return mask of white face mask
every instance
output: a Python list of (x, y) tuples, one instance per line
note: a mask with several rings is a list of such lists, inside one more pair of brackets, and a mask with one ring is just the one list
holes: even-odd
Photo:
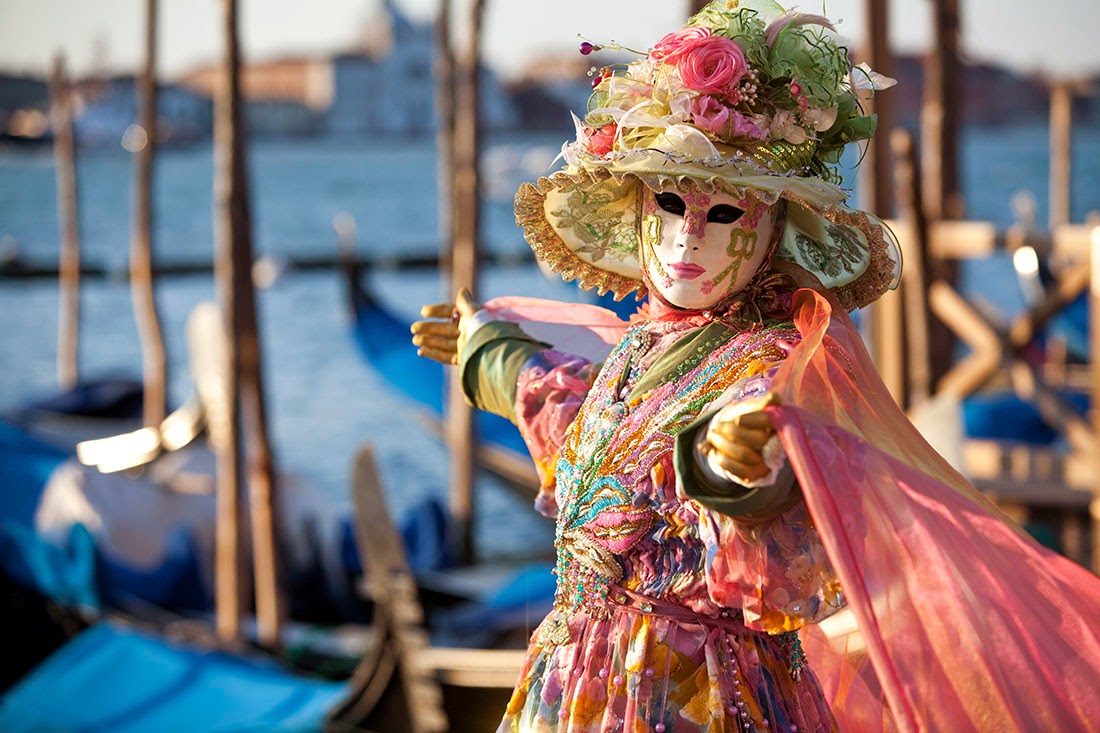
[(739, 199), (724, 193), (707, 194), (696, 192), (670, 190), (661, 192), (646, 190), (642, 231), (643, 266), (651, 287), (670, 304), (680, 308), (695, 310), (711, 308), (745, 287), (763, 264), (768, 252), (776, 219), (774, 208), (747, 196)]

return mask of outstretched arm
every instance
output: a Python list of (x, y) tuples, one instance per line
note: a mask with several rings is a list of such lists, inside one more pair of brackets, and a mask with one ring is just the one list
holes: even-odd
[(524, 363), (550, 346), (530, 337), (515, 323), (491, 320), (475, 301), (467, 289), (462, 289), (454, 304), (425, 305), (421, 312), (424, 319), (412, 324), (413, 341), (420, 355), (458, 367), (463, 391), (468, 401), (477, 408), (499, 415), (516, 422), (517, 385)]
[(730, 405), (697, 421), (678, 436), (675, 456), (677, 472), (685, 493), (709, 508), (744, 522), (758, 522), (780, 515), (801, 499), (800, 489), (775, 437), (775, 432), (765, 408), (777, 402), (774, 394), (768, 394)]

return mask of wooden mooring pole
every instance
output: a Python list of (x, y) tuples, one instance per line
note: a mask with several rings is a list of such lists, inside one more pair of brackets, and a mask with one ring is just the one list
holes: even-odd
[[(480, 89), (479, 78), (482, 22), (485, 0), (471, 0), (465, 45), (456, 60), (456, 100), (454, 116), (453, 232), (451, 259), (452, 296), (465, 286), (477, 293), (480, 223)], [(474, 490), (476, 439), (472, 410), (463, 396), (457, 370), (453, 370), (448, 399), (447, 429), (451, 460), (451, 512), (459, 529), (458, 545), (461, 557), (467, 564), (475, 559), (474, 524), (476, 499)]]
[[(958, 135), (960, 116), (959, 0), (932, 0), (933, 42), (925, 64), (925, 85), (921, 109), (921, 160), (922, 198), (926, 220), (932, 222), (942, 219), (958, 219), (963, 216), (964, 202), (960, 185), (958, 165)], [(955, 341), (949, 329), (935, 319), (929, 327), (930, 365), (934, 381), (950, 370)], [(957, 280), (958, 266), (953, 261), (929, 259), (930, 277), (952, 283)]]
[(78, 205), (74, 139), (72, 123), (72, 95), (64, 57), (60, 52), (54, 58), (50, 81), (50, 117), (54, 138), (54, 154), (58, 213), (60, 233), (59, 271), (60, 305), (59, 310), (57, 364), (58, 382), (61, 389), (70, 389), (77, 384), (79, 376), (80, 268), (80, 245), (78, 223)]
[(1051, 230), (1070, 222), (1071, 214), (1070, 188), (1071, 176), (1072, 120), (1072, 110), (1074, 94), (1073, 86), (1069, 82), (1062, 81), (1051, 84), (1050, 93), (1049, 132), (1050, 148), (1049, 199), (1049, 226)]
[(130, 248), (130, 277), (131, 295), (142, 354), (143, 370), (143, 419), (145, 426), (158, 427), (165, 418), (167, 407), (167, 363), (163, 334), (155, 296), (154, 261), (152, 249), (153, 225), (153, 174), (156, 144), (157, 95), (156, 74), (156, 44), (157, 0), (145, 0), (146, 12), (144, 46), (145, 58), (137, 89), (139, 119), (131, 137), (134, 159), (133, 217)]
[(242, 442), (246, 448), (257, 620), (259, 642), (270, 648), (278, 646), (283, 606), (278, 580), (278, 555), (275, 541), (276, 513), (276, 490), (274, 466), (266, 424), (259, 338), (252, 273), (253, 250), (246, 160), (245, 129), (241, 113), (240, 64), (236, 0), (225, 0), (223, 22), (225, 45), (224, 77), (217, 104), (215, 133), (216, 153), (215, 195), (217, 214), (217, 241), (216, 270), (227, 334), (229, 425), (227, 444), (219, 450), (217, 624), (223, 638), (238, 635), (243, 583), (240, 576), (241, 518), (240, 507)]
[(438, 224), (440, 235), (440, 261), (446, 263), (446, 271), (449, 279), (450, 271), (449, 257), (452, 249), (454, 200), (453, 195), (455, 116), (455, 63), (451, 37), (452, 0), (440, 0), (438, 15), (434, 29), (434, 58), (433, 63), (434, 85), (434, 96), (437, 124), (436, 138), (437, 146)]
[(242, 489), (239, 382), (239, 345), (234, 336), (233, 312), (239, 275), (235, 270), (234, 243), (248, 224), (241, 217), (248, 212), (241, 206), (243, 180), (238, 169), (238, 101), (233, 81), (237, 73), (235, 53), (235, 0), (225, 0), (224, 32), (227, 44), (234, 44), (226, 53), (222, 82), (216, 98), (214, 135), (215, 261), (215, 278), (218, 291), (225, 348), (224, 428), (215, 446), (217, 462), (216, 501), (216, 630), (223, 639), (232, 640), (239, 636), (241, 617), (244, 612), (244, 591), (243, 538), (240, 509)]
[[(858, 180), (861, 207), (885, 219), (893, 215), (893, 203), (889, 135), (894, 125), (892, 91), (884, 94), (869, 94), (861, 101), (867, 114), (877, 114), (877, 135), (867, 142)], [(904, 319), (902, 313), (902, 292), (895, 291), (887, 294), (868, 310), (875, 362), (892, 396), (904, 409), (907, 405), (908, 394), (904, 342)], [(867, 17), (867, 45), (865, 53), (869, 64), (874, 70), (888, 77), (893, 75), (893, 56), (888, 37), (888, 10), (886, 0), (865, 0), (865, 10)]]
[[(877, 133), (867, 144), (866, 153), (861, 164), (860, 188), (861, 208), (872, 212), (881, 218), (890, 218), (893, 214), (893, 196), (890, 136), (895, 124), (893, 97), (896, 91), (882, 94), (877, 93), (862, 101), (866, 113), (877, 115)], [(889, 14), (887, 0), (865, 0), (865, 11), (867, 15), (867, 46), (865, 55), (872, 69), (888, 78), (894, 75), (894, 55), (888, 39)]]
[(899, 234), (904, 264), (902, 275), (902, 321), (905, 338), (905, 393), (902, 405), (907, 409), (921, 404), (933, 394), (933, 384), (929, 360), (929, 324), (932, 317), (925, 292), (928, 282), (928, 228), (923, 212), (919, 160), (912, 134), (899, 128), (891, 131), (890, 142), (895, 166), (894, 175), (898, 221), (903, 223)]

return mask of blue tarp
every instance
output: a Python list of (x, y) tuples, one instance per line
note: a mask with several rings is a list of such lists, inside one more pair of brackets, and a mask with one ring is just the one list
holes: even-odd
[(0, 729), (6, 733), (48, 733), (59, 730), (74, 733), (236, 733), (294, 733), (320, 730), (326, 715), (348, 691), (344, 684), (296, 677), (269, 660), (247, 658), (165, 642), (130, 629), (101, 624), (88, 629), (63, 646), (0, 699)]

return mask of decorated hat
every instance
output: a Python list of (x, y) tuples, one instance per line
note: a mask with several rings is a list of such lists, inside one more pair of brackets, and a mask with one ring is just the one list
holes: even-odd
[[(718, 192), (771, 204), (786, 202), (786, 221), (776, 257), (795, 262), (815, 274), (849, 311), (869, 304), (898, 283), (901, 261), (897, 243), (884, 223), (870, 214), (846, 207), (847, 193), (837, 185), (835, 167), (846, 144), (873, 136), (876, 118), (862, 114), (859, 97), (895, 83), (862, 65), (853, 67), (830, 22), (821, 16), (788, 12), (771, 0), (720, 0), (710, 3), (683, 28), (665, 36), (635, 62), (598, 70), (585, 118), (575, 120), (578, 135), (561, 149), (565, 168), (534, 183), (522, 183), (515, 200), (516, 217), (537, 257), (564, 278), (620, 299), (633, 291), (640, 300), (646, 293), (639, 257), (642, 197), (646, 189)], [(603, 47), (585, 41), (581, 54)]]

